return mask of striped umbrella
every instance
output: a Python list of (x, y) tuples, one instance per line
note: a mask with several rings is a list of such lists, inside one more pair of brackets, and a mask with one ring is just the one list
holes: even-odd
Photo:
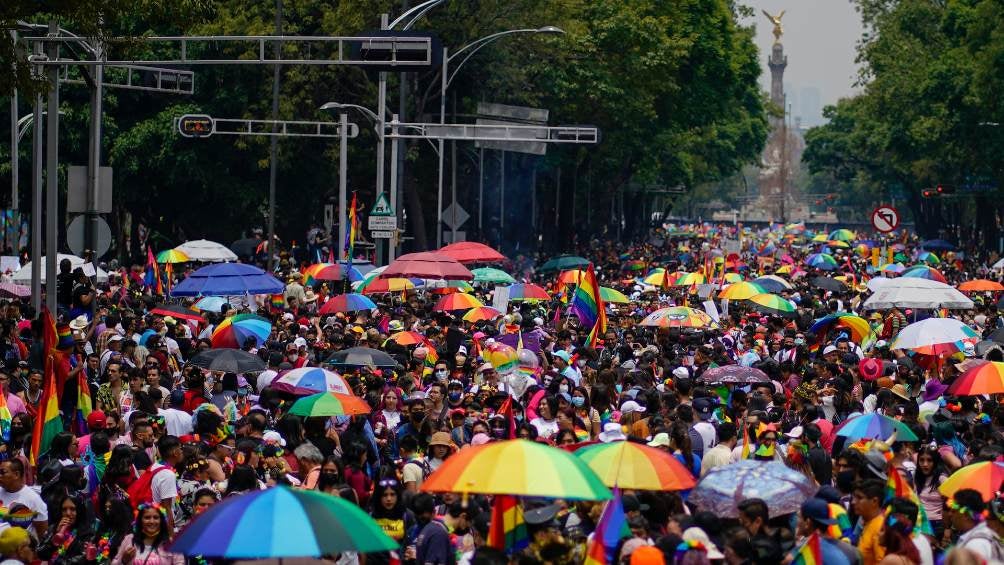
[(886, 264), (881, 267), (880, 271), (884, 273), (888, 273), (899, 274), (905, 272), (906, 268), (903, 264), (899, 263), (889, 263), (891, 264)]
[(931, 267), (924, 265), (920, 265), (909, 268), (902, 272), (901, 277), (908, 278), (920, 278), (929, 280), (933, 280), (947, 284), (947, 280), (941, 272)]
[(789, 301), (777, 295), (765, 293), (755, 295), (748, 299), (752, 308), (761, 312), (777, 316), (788, 317), (796, 317), (796, 310), (793, 304)]
[(673, 285), (679, 287), (686, 287), (706, 283), (706, 277), (700, 273), (686, 273), (676, 279)]
[(426, 337), (421, 333), (413, 331), (400, 331), (391, 335), (384, 343), (390, 342), (392, 341), (402, 346), (409, 346), (427, 343)]
[(346, 265), (335, 263), (318, 263), (309, 266), (302, 271), (305, 284), (312, 285), (319, 281), (338, 281), (343, 280), (346, 274), (351, 282), (360, 281), (364, 279), (363, 275), (354, 267), (348, 267), (346, 270)]
[(346, 395), (353, 394), (345, 379), (335, 372), (315, 367), (305, 367), (286, 371), (274, 378), (270, 386), (276, 390), (302, 396), (325, 392), (334, 392)]
[(984, 461), (965, 466), (956, 471), (938, 487), (939, 492), (946, 497), (952, 497), (959, 490), (965, 488), (977, 490), (982, 496), (985, 502), (993, 499), (1004, 483), (1004, 462), (996, 461)]
[(790, 290), (793, 288), (791, 284), (781, 277), (774, 275), (765, 275), (751, 281), (759, 285), (764, 288), (767, 292), (776, 293), (786, 290)]
[(936, 265), (941, 263), (940, 259), (935, 253), (927, 252), (923, 252), (917, 255), (917, 261), (923, 262), (932, 265)]
[(438, 301), (433, 308), (434, 311), (446, 311), (467, 310), (484, 306), (476, 297), (463, 293), (453, 293), (445, 296)]
[(182, 263), (192, 261), (187, 254), (177, 249), (169, 249), (160, 252), (157, 254), (156, 259), (157, 263)]
[(527, 283), (520, 283), (508, 286), (509, 292), (509, 299), (512, 301), (523, 301), (548, 300), (551, 298), (544, 289), (538, 285)]
[(835, 270), (837, 267), (837, 263), (833, 256), (825, 253), (816, 253), (808, 256), (805, 261), (808, 266), (822, 270)]
[(370, 413), (371, 408), (364, 400), (354, 395), (331, 392), (323, 392), (298, 399), (289, 410), (291, 414), (307, 417), (323, 417), (360, 415)]
[(744, 281), (731, 284), (723, 288), (719, 293), (718, 297), (730, 300), (747, 300), (755, 295), (765, 293), (765, 289), (759, 285), (754, 283)]
[(809, 331), (816, 335), (816, 341), (814, 345), (816, 347), (823, 342), (830, 331), (840, 329), (848, 330), (851, 340), (856, 343), (860, 344), (873, 333), (869, 324), (865, 319), (853, 314), (845, 312), (839, 312), (822, 317), (815, 321)]
[(606, 303), (629, 303), (630, 299), (622, 293), (612, 288), (600, 286), (600, 293), (602, 300)]
[(695, 477), (672, 455), (659, 449), (628, 441), (616, 441), (585, 446), (576, 451), (575, 455), (584, 461), (600, 478), (606, 486), (635, 490), (664, 491), (675, 491), (693, 488), (696, 484)]
[(850, 230), (846, 229), (838, 229), (831, 232), (828, 237), (829, 240), (833, 240), (845, 242), (853, 241), (856, 237), (854, 233)]
[(861, 439), (888, 439), (895, 431), (897, 441), (918, 441), (916, 434), (905, 424), (890, 417), (877, 413), (871, 413), (853, 417), (846, 421), (837, 428), (835, 435), (848, 438), (852, 442)]
[(519, 439), (493, 442), (479, 446), (462, 449), (448, 458), (422, 483), (421, 490), (428, 492), (450, 492), (468, 494), (504, 494), (577, 500), (609, 500), (612, 496), (609, 490), (585, 462), (564, 450), (531, 441)]
[(573, 269), (561, 272), (558, 278), (558, 283), (566, 285), (578, 285), (585, 272), (579, 269)]
[(744, 279), (742, 275), (738, 273), (726, 273), (724, 276), (724, 282), (729, 284), (738, 282), (742, 282)]
[(353, 293), (332, 296), (323, 304), (319, 310), (319, 314), (333, 314), (341, 312), (348, 312), (370, 310), (377, 308), (376, 304), (369, 298), (361, 294)]
[(980, 340), (980, 334), (957, 319), (951, 318), (929, 318), (918, 322), (912, 323), (901, 330), (890, 345), (890, 349), (906, 349), (927, 355), (949, 355), (963, 350), (967, 341), (974, 344)]
[(403, 278), (398, 278), (380, 279), (375, 276), (366, 279), (356, 290), (365, 295), (391, 293), (400, 292), (416, 288), (416, 284), (411, 279)]
[(961, 376), (956, 379), (948, 389), (949, 394), (964, 396), (1004, 393), (1004, 363), (991, 361), (976, 365), (966, 370)]
[(211, 336), (211, 343), (213, 348), (231, 348), (242, 349), (247, 339), (254, 339), (257, 348), (265, 342), (272, 330), (272, 324), (268, 319), (254, 314), (238, 314), (227, 318), (214, 329)]
[(356, 505), (344, 499), (318, 491), (279, 486), (225, 499), (198, 516), (169, 545), (173, 553), (202, 558), (239, 559), (278, 559), (298, 557), (319, 557), (351, 552), (361, 553), (400, 550), (400, 545), (384, 533), (381, 527), (365, 512)]
[(472, 309), (465, 313), (462, 319), (465, 321), (473, 323), (493, 320), (503, 315), (499, 310), (488, 306), (480, 306)]

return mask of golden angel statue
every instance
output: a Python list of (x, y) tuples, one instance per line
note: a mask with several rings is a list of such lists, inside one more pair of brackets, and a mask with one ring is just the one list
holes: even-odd
[(772, 15), (765, 10), (761, 10), (764, 14), (773, 24), (773, 34), (775, 38), (775, 43), (778, 43), (783, 33), (783, 29), (781, 21), (782, 18), (785, 13), (785, 9), (776, 15)]

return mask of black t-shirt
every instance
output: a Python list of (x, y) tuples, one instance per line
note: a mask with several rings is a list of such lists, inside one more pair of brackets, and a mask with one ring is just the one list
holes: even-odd
[(72, 300), (72, 293), (75, 282), (75, 276), (71, 273), (61, 273), (57, 275), (57, 299), (60, 304), (69, 305)]

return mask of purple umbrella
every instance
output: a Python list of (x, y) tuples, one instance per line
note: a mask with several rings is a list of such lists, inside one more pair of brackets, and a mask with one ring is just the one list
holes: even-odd
[(697, 381), (712, 384), (745, 384), (766, 383), (771, 381), (768, 375), (761, 370), (756, 368), (737, 365), (726, 365), (706, 370), (698, 379)]
[(804, 501), (815, 493), (816, 487), (804, 474), (789, 468), (782, 463), (773, 461), (768, 462), (751, 460), (744, 460), (714, 468), (699, 482), (689, 497), (689, 501), (701, 508), (722, 517), (738, 518), (738, 503), (750, 498), (759, 498), (766, 502), (771, 517), (797, 512)]

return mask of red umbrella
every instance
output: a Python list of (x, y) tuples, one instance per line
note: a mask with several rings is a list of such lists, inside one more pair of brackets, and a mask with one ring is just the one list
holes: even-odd
[(474, 274), (456, 260), (444, 255), (434, 252), (421, 252), (402, 255), (392, 263), (378, 276), (382, 279), (393, 278), (412, 278), (458, 280), (473, 280)]
[(450, 257), (461, 263), (489, 263), (502, 262), (507, 258), (494, 249), (484, 244), (475, 242), (460, 242), (447, 245), (436, 252)]

